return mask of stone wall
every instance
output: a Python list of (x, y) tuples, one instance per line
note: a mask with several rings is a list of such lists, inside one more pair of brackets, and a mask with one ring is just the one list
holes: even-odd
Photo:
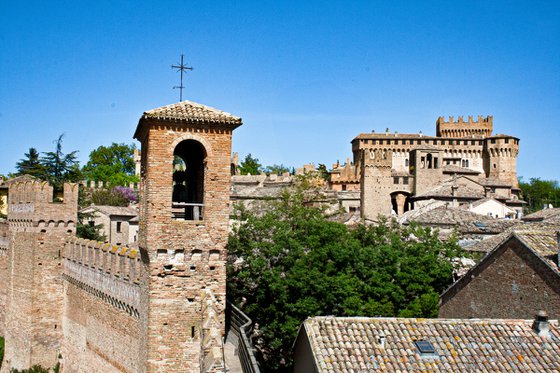
[(130, 248), (73, 238), (66, 241), (64, 253), (65, 302), (63, 317), (64, 340), (62, 345), (63, 371), (76, 372), (141, 372), (140, 355), (139, 317), (142, 311), (139, 304), (140, 299), (139, 272), (140, 264), (138, 251)]
[(465, 282), (464, 287), (460, 282), (441, 296), (439, 318), (495, 318), (532, 319), (538, 311), (545, 310), (551, 319), (560, 319), (560, 280), (558, 275), (541, 260), (528, 252), (516, 238), (510, 238), (503, 249), (495, 251), (492, 256), (487, 258), (466, 275), (472, 278), (468, 281), (464, 278), (460, 280)]
[(0, 336), (4, 336), (5, 330), (5, 323), (6, 303), (7, 299), (8, 287), (6, 286), (9, 279), (8, 272), (8, 249), (9, 245), (8, 230), (8, 226), (6, 222), (0, 222)]

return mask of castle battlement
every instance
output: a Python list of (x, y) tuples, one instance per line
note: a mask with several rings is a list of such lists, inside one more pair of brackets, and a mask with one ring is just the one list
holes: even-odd
[(71, 283), (110, 304), (125, 311), (135, 317), (139, 317), (140, 301), (140, 260), (138, 250), (124, 246), (119, 246), (97, 241), (92, 241), (73, 237), (66, 240), (64, 252), (64, 277)]
[(493, 117), (491, 116), (484, 117), (480, 114), (475, 122), (472, 116), (468, 116), (466, 122), (463, 116), (458, 116), (457, 121), (453, 116), (449, 116), (447, 121), (443, 116), (438, 117), (436, 124), (436, 136), (439, 137), (466, 138), (484, 138), (492, 135), (493, 123)]
[(27, 222), (29, 226), (50, 227), (59, 227), (68, 228), (73, 231), (77, 217), (78, 184), (70, 183), (65, 183), (61, 192), (55, 193), (54, 189), (48, 182), (39, 180), (28, 176), (22, 176), (9, 181), (8, 200), (8, 221), (17, 225), (18, 222)]

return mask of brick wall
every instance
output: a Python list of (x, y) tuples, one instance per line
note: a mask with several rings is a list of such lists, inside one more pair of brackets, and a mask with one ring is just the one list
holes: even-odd
[[(146, 134), (142, 141), (142, 188), (140, 216), (140, 236), (139, 243), (147, 276), (142, 284), (144, 292), (142, 309), (147, 309), (147, 314), (142, 316), (145, 330), (145, 348), (148, 371), (200, 371), (201, 354), (202, 324), (201, 305), (203, 290), (207, 289), (211, 291), (216, 300), (215, 307), (223, 335), (225, 300), (225, 282), (226, 278), (225, 263), (227, 255), (225, 249), (228, 233), (230, 176), (231, 130), (197, 125), (173, 126), (168, 123), (153, 122), (146, 126)], [(199, 221), (173, 220), (171, 211), (172, 193), (173, 151), (180, 142), (188, 139), (199, 141), (206, 151), (204, 183), (204, 219)]]
[(473, 278), (464, 286), (455, 286), (442, 295), (439, 317), (446, 318), (499, 318), (532, 319), (539, 310), (545, 310), (551, 319), (558, 319), (560, 315), (560, 277), (541, 260), (533, 255), (515, 238), (510, 238), (505, 244), (490, 257), (472, 270)]

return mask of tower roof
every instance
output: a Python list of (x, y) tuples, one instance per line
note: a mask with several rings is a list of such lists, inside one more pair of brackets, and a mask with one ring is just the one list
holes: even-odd
[(242, 119), (231, 114), (215, 108), (190, 101), (184, 101), (149, 110), (144, 112), (140, 120), (134, 137), (137, 138), (138, 132), (141, 125), (145, 120), (158, 120), (176, 122), (181, 122), (193, 124), (215, 124), (226, 125), (232, 129), (236, 128), (242, 124)]

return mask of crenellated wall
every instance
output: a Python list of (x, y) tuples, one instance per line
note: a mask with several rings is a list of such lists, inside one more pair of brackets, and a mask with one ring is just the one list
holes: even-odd
[(139, 322), (140, 312), (139, 259), (138, 250), (123, 246), (116, 246), (99, 242), (73, 238), (67, 240), (64, 249), (64, 263), (63, 276), (66, 281), (64, 289), (65, 299), (63, 318), (64, 337), (62, 351), (64, 372), (136, 372), (140, 370), (139, 361)]

